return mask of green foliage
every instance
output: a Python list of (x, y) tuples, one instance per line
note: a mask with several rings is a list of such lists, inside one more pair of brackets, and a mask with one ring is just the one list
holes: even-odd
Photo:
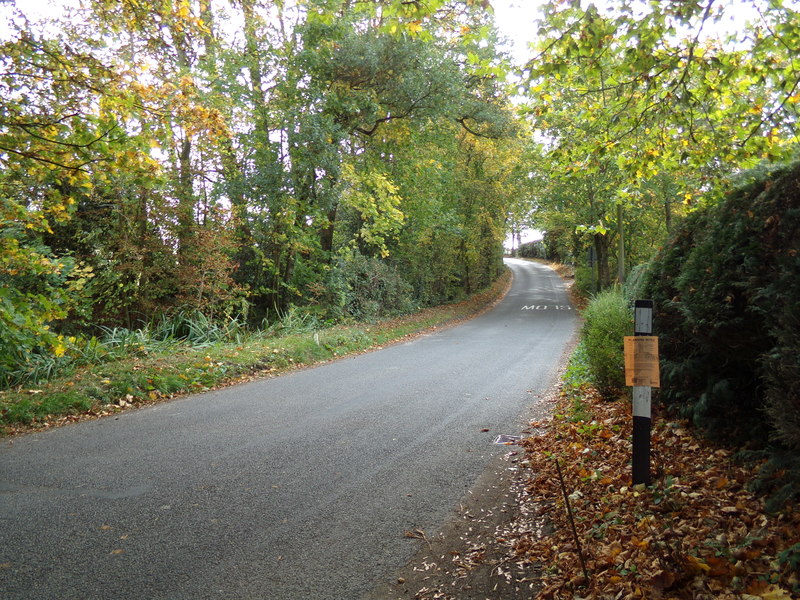
[(248, 334), (244, 322), (237, 318), (221, 318), (213, 319), (201, 311), (177, 311), (168, 315), (164, 315), (153, 327), (151, 338), (168, 342), (173, 340), (182, 342), (194, 348), (199, 348), (223, 341), (239, 341)]
[[(755, 167), (762, 161), (786, 160), (796, 151), (798, 108), (796, 49), (799, 13), (787, 3), (766, 0), (698, 2), (651, 2), (629, 0), (597, 6), (593, 3), (552, 0), (543, 7), (537, 54), (521, 71), (528, 88), (527, 116), (549, 141), (532, 163), (538, 181), (531, 194), (538, 209), (536, 228), (548, 231), (551, 245), (564, 256), (561, 261), (582, 264), (590, 242), (596, 248), (601, 289), (613, 281), (613, 263), (639, 264), (648, 261), (685, 211), (710, 189), (722, 196), (732, 174)], [(755, 21), (731, 27), (731, 15), (752, 15)], [(577, 231), (581, 244), (570, 243)]]
[[(18, 6), (3, 40), (0, 68), (0, 364), (0, 386), (39, 381), (77, 365), (155, 353), (176, 342), (197, 347), (245, 336), (245, 324), (287, 323), (304, 314), (319, 319), (372, 319), (459, 298), (488, 286), (502, 271), (501, 249), (508, 207), (523, 196), (524, 167), (517, 164), (522, 144), (502, 80), (505, 69), (487, 11), (474, 2), (439, 11), (443, 3), (312, 1), (304, 8), (253, 0), (231, 3), (158, 3), (147, 7), (132, 0), (90, 0), (53, 27), (39, 28)], [(224, 21), (240, 31), (224, 37), (217, 26)], [(86, 341), (99, 330), (103, 339)]]
[(583, 314), (585, 321), (582, 330), (582, 341), (585, 346), (586, 357), (591, 375), (591, 381), (602, 395), (609, 397), (624, 387), (625, 380), (624, 373), (623, 338), (633, 334), (633, 313), (620, 288), (615, 287), (599, 293), (590, 302)]
[(2, 422), (28, 424), (52, 415), (77, 414), (90, 409), (93, 403), (90, 399), (76, 392), (62, 392), (48, 395), (40, 401), (33, 397), (24, 399), (13, 404), (2, 407)]
[[(784, 565), (796, 573), (800, 573), (800, 543), (797, 543), (778, 554), (778, 560), (780, 564)], [(794, 586), (794, 593), (800, 593), (800, 583), (796, 583)]]
[(649, 262), (635, 266), (630, 272), (623, 287), (624, 295), (628, 302), (632, 302), (639, 299), (645, 299), (644, 285), (646, 281), (647, 272), (650, 266)]
[(301, 310), (290, 311), (280, 323), (266, 331), (258, 332), (236, 340), (193, 348), (174, 339), (153, 341), (151, 329), (133, 331), (119, 329), (106, 331), (105, 344), (95, 339), (84, 344), (77, 340), (69, 352), (79, 354), (84, 366), (77, 377), (63, 370), (51, 380), (34, 389), (7, 390), (0, 394), (0, 425), (42, 422), (61, 415), (95, 410), (105, 413), (127, 405), (171, 395), (207, 389), (243, 375), (274, 373), (303, 364), (323, 361), (390, 342), (424, 329), (462, 318), (479, 310), (494, 299), (503, 287), (497, 286), (463, 303), (438, 307), (408, 316), (374, 324), (335, 325), (323, 324), (313, 315)]
[(291, 306), (281, 317), (281, 318), (270, 325), (266, 330), (271, 335), (288, 335), (312, 332), (323, 327), (317, 316), (311, 311), (299, 308), (295, 306)]
[(146, 327), (135, 330), (118, 327), (111, 328), (100, 327), (102, 333), (99, 343), (89, 344), (90, 356), (98, 357), (102, 360), (106, 357), (114, 359), (130, 355), (133, 356), (162, 351), (175, 345), (175, 339), (164, 335), (157, 337), (152, 335), (150, 327)]
[(796, 415), (800, 406), (795, 388), (798, 329), (797, 281), (800, 266), (796, 254), (799, 224), (797, 181), (799, 169), (795, 167), (733, 192), (718, 206), (710, 206), (692, 215), (653, 264), (645, 288), (656, 300), (658, 326), (663, 338), (662, 349), (662, 399), (719, 436), (766, 437), (762, 409), (767, 408), (773, 432), (783, 443), (800, 444)]
[[(655, 321), (661, 338), (662, 373), (661, 402), (685, 415), (715, 438), (764, 445), (771, 441), (796, 450), (800, 445), (800, 361), (800, 328), (798, 299), (800, 274), (800, 164), (781, 169), (731, 193), (719, 205), (710, 205), (690, 215), (667, 247), (655, 259), (646, 277), (645, 293), (656, 301)], [(798, 478), (797, 468), (786, 469), (787, 477)], [(780, 494), (797, 494), (797, 486)]]
[(598, 293), (599, 283), (597, 274), (597, 270), (595, 266), (576, 266), (574, 270), (575, 276), (575, 290), (581, 297), (588, 298)]
[(585, 342), (582, 340), (577, 346), (570, 357), (566, 370), (562, 378), (567, 393), (571, 393), (574, 390), (579, 393), (585, 384), (589, 383), (591, 376), (591, 371)]
[(408, 313), (415, 309), (412, 286), (403, 279), (397, 269), (376, 258), (368, 257), (355, 252), (342, 255), (332, 270), (327, 292), (333, 296), (328, 302), (334, 316), (363, 321), (373, 321), (380, 318)]
[[(754, 480), (748, 483), (748, 487), (757, 493), (766, 496), (765, 509), (770, 512), (779, 512), (787, 505), (795, 501), (800, 495), (800, 458), (795, 449), (774, 445), (769, 445), (757, 451), (745, 451), (738, 453), (741, 459), (759, 461), (761, 465)], [(756, 444), (761, 445), (760, 439)]]
[(518, 257), (531, 258), (548, 259), (546, 245), (540, 240), (521, 244), (517, 252)]

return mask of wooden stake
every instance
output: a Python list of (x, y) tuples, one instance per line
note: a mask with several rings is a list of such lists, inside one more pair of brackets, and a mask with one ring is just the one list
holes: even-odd
[(585, 562), (579, 537), (577, 533), (569, 499), (559, 461), (556, 457), (555, 462), (562, 492), (565, 502), (568, 517), (576, 546), (579, 559), (586, 584), (587, 586), (589, 583), (589, 577)]

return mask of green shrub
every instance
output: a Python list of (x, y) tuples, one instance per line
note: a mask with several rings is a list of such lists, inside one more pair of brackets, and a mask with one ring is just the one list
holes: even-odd
[(331, 274), (328, 289), (332, 297), (328, 305), (332, 307), (332, 318), (337, 319), (343, 317), (363, 321), (372, 321), (385, 317), (409, 313), (416, 309), (413, 299), (413, 286), (403, 279), (399, 272), (382, 260), (361, 255), (357, 252), (352, 252), (341, 256)]
[(715, 438), (753, 440), (779, 439), (784, 444), (800, 447), (800, 361), (800, 255), (800, 165), (734, 191), (717, 206), (710, 206), (691, 214), (673, 240), (654, 261), (643, 289), (656, 303), (655, 323), (661, 337), (662, 375), (661, 400), (695, 422)]
[(591, 379), (591, 374), (585, 344), (582, 340), (577, 346), (570, 357), (566, 370), (562, 378), (563, 386), (563, 391), (570, 396), (575, 395), (579, 397), (583, 396), (582, 392), (584, 387)]
[(645, 299), (644, 286), (646, 279), (646, 275), (650, 264), (648, 263), (638, 265), (631, 270), (626, 279), (623, 290), (626, 300), (632, 303), (636, 300)]
[(597, 294), (590, 302), (583, 314), (585, 321), (582, 331), (582, 339), (585, 349), (592, 382), (601, 394), (608, 397), (619, 391), (625, 384), (624, 372), (623, 337), (633, 334), (633, 313), (620, 288), (614, 287)]
[(589, 297), (598, 292), (598, 284), (596, 268), (583, 265), (575, 266), (575, 284), (576, 292), (582, 297)]
[(704, 207), (689, 216), (671, 241), (654, 260), (645, 278), (644, 293), (656, 302), (655, 325), (660, 337), (661, 383), (660, 400), (669, 408), (689, 418), (711, 437), (748, 446), (769, 447), (775, 472), (796, 480), (770, 492), (776, 498), (788, 499), (800, 492), (800, 468), (778, 468), (779, 457), (800, 448), (800, 164), (777, 171), (729, 194), (719, 204)]

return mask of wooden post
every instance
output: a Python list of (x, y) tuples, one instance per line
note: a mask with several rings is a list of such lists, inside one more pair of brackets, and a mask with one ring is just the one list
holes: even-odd
[[(650, 481), (651, 414), (651, 394), (652, 388), (648, 386), (633, 386), (633, 430), (632, 453), (632, 479), (634, 485), (639, 484), (649, 485)], [(652, 300), (636, 300), (634, 314), (635, 328), (634, 332), (635, 336), (652, 336), (652, 317), (654, 304)]]

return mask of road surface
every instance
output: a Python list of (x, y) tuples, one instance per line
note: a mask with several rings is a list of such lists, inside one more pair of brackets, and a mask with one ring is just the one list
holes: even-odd
[(543, 265), (509, 259), (515, 277), (511, 291), (493, 310), (464, 324), (377, 351), (277, 377), (181, 399), (107, 418), (0, 441), (0, 594), (1, 598), (116, 599), (358, 599), (407, 562), (421, 542), (404, 536), (404, 531), (419, 529), (434, 535), (494, 456), (509, 450), (493, 443), (497, 434), (517, 434), (537, 412), (537, 395), (555, 382), (557, 364), (576, 324), (559, 276)]

